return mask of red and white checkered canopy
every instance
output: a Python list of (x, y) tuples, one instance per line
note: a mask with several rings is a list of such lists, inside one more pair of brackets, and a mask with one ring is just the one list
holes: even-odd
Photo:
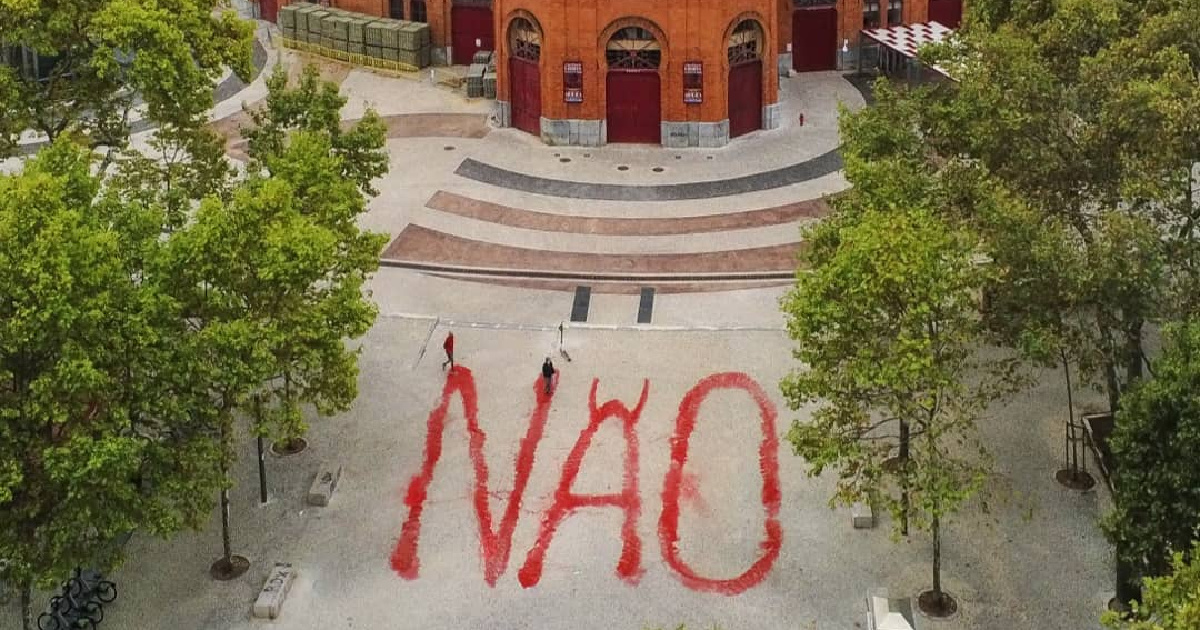
[[(945, 40), (954, 30), (943, 25), (935, 20), (927, 23), (916, 23), (885, 28), (865, 29), (861, 33), (871, 39), (909, 58), (916, 58), (918, 49), (925, 44), (939, 43)], [(945, 69), (935, 66), (929, 66), (934, 70), (949, 77)]]
[(932, 22), (863, 30), (864, 35), (878, 42), (909, 57), (916, 57), (918, 48), (924, 44), (939, 43), (954, 31), (938, 22)]

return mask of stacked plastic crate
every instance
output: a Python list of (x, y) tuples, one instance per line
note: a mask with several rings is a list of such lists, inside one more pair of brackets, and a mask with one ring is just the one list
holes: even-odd
[(323, 36), (323, 22), (331, 16), (330, 10), (318, 7), (312, 10), (308, 14), (308, 45), (324, 48), (326, 42)]
[(431, 38), (428, 24), (415, 22), (402, 22), (399, 34), (399, 45), (398, 62), (417, 68), (424, 68), (430, 64), (431, 52)]
[(280, 7), (277, 14), (277, 22), (283, 38), (285, 42), (296, 42), (296, 12), (299, 7), (295, 4)]
[(353, 18), (343, 12), (339, 11), (324, 19), (322, 34), (322, 47), (346, 54), (348, 41), (349, 23)]
[(376, 18), (335, 8), (328, 8), (306, 2), (296, 2), (281, 8), (278, 20), (285, 46), (303, 49), (342, 60), (390, 69), (413, 70), (429, 66), (431, 61), (431, 38), (428, 24)]

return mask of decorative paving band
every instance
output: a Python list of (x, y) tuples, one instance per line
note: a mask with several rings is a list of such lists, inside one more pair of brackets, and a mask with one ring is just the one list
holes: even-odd
[(620, 218), (569, 216), (520, 209), (474, 199), (446, 191), (437, 191), (427, 203), (428, 208), (467, 218), (518, 228), (541, 231), (601, 235), (629, 235), (646, 236), (708, 233), (776, 225), (825, 216), (830, 211), (824, 200), (816, 199), (764, 209), (713, 215), (670, 218)]
[(670, 201), (722, 197), (778, 188), (815, 179), (839, 171), (842, 167), (842, 161), (836, 149), (811, 159), (782, 168), (729, 179), (654, 185), (629, 185), (582, 182), (545, 178), (512, 171), (468, 158), (463, 161), (455, 172), (462, 177), (508, 189), (551, 196), (580, 199), (627, 201)]
[(801, 243), (737, 250), (681, 254), (647, 254), (627, 255), (547, 251), (508, 246), (469, 239), (416, 225), (408, 225), (382, 254), (382, 265), (445, 273), (467, 273), (524, 278), (620, 280), (639, 281), (703, 280), (714, 281), (734, 280), (739, 281), (785, 279), (794, 275)]

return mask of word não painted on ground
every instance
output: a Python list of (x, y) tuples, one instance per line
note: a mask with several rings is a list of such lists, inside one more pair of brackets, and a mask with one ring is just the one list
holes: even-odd
[[(779, 555), (783, 535), (778, 518), (781, 498), (778, 465), (778, 441), (775, 428), (776, 410), (759, 384), (744, 373), (717, 373), (700, 380), (681, 400), (671, 441), (671, 460), (661, 491), (662, 510), (657, 530), (663, 559), (685, 586), (694, 590), (731, 595), (746, 591), (764, 580)], [(728, 580), (702, 576), (682, 559), (679, 552), (680, 499), (695, 491), (683, 474), (699, 409), (709, 394), (717, 389), (741, 389), (750, 395), (759, 410), (762, 438), (759, 448), (764, 529), (759, 556), (742, 574)], [(639, 399), (632, 408), (617, 399), (597, 405), (598, 380), (593, 380), (588, 401), (589, 421), (565, 460), (552, 505), (542, 517), (537, 538), (516, 575), (525, 589), (537, 585), (542, 575), (543, 561), (560, 524), (580, 508), (609, 507), (623, 510), (624, 518), (621, 529), (622, 551), (615, 570), (619, 578), (635, 585), (642, 575), (642, 542), (636, 531), (642, 505), (639, 487), (639, 448), (636, 426), (649, 394), (649, 381), (644, 381)], [(477, 391), (470, 369), (456, 366), (448, 374), (439, 406), (429, 414), (423, 465), (410, 482), (404, 499), (409, 511), (390, 562), (394, 570), (406, 580), (418, 578), (421, 517), (442, 449), (447, 417), (455, 393), (460, 398), (467, 424), (469, 454), (474, 468), (473, 501), (479, 527), (480, 546), (485, 581), (493, 587), (508, 567), (514, 531), (557, 383), (547, 394), (539, 378), (533, 388), (537, 402), (516, 456), (513, 487), (496, 527), (489, 499), (489, 472), (485, 454), (487, 435), (479, 425)], [(576, 494), (572, 489), (583, 460), (600, 426), (610, 418), (620, 422), (625, 443), (622, 491), (611, 494)]]

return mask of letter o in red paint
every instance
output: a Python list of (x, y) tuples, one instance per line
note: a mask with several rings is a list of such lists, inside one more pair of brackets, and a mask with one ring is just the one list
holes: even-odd
[[(674, 434), (671, 440), (671, 463), (664, 479), (662, 498), (663, 508), (659, 523), (659, 536), (664, 560), (680, 577), (683, 584), (693, 590), (731, 595), (739, 594), (757, 585), (765, 579), (779, 555), (782, 543), (782, 530), (778, 519), (781, 497), (778, 464), (778, 439), (775, 428), (776, 410), (760, 385), (744, 373), (718, 373), (705, 378), (690, 390), (681, 401)], [(760, 544), (761, 555), (743, 574), (731, 579), (713, 579), (699, 575), (681, 559), (678, 548), (679, 534), (680, 497), (684, 465), (687, 461), (691, 437), (701, 405), (710, 393), (717, 389), (742, 389), (751, 395), (759, 409), (763, 439), (759, 450), (760, 470), (762, 477), (761, 499), (765, 510), (764, 538)]]

